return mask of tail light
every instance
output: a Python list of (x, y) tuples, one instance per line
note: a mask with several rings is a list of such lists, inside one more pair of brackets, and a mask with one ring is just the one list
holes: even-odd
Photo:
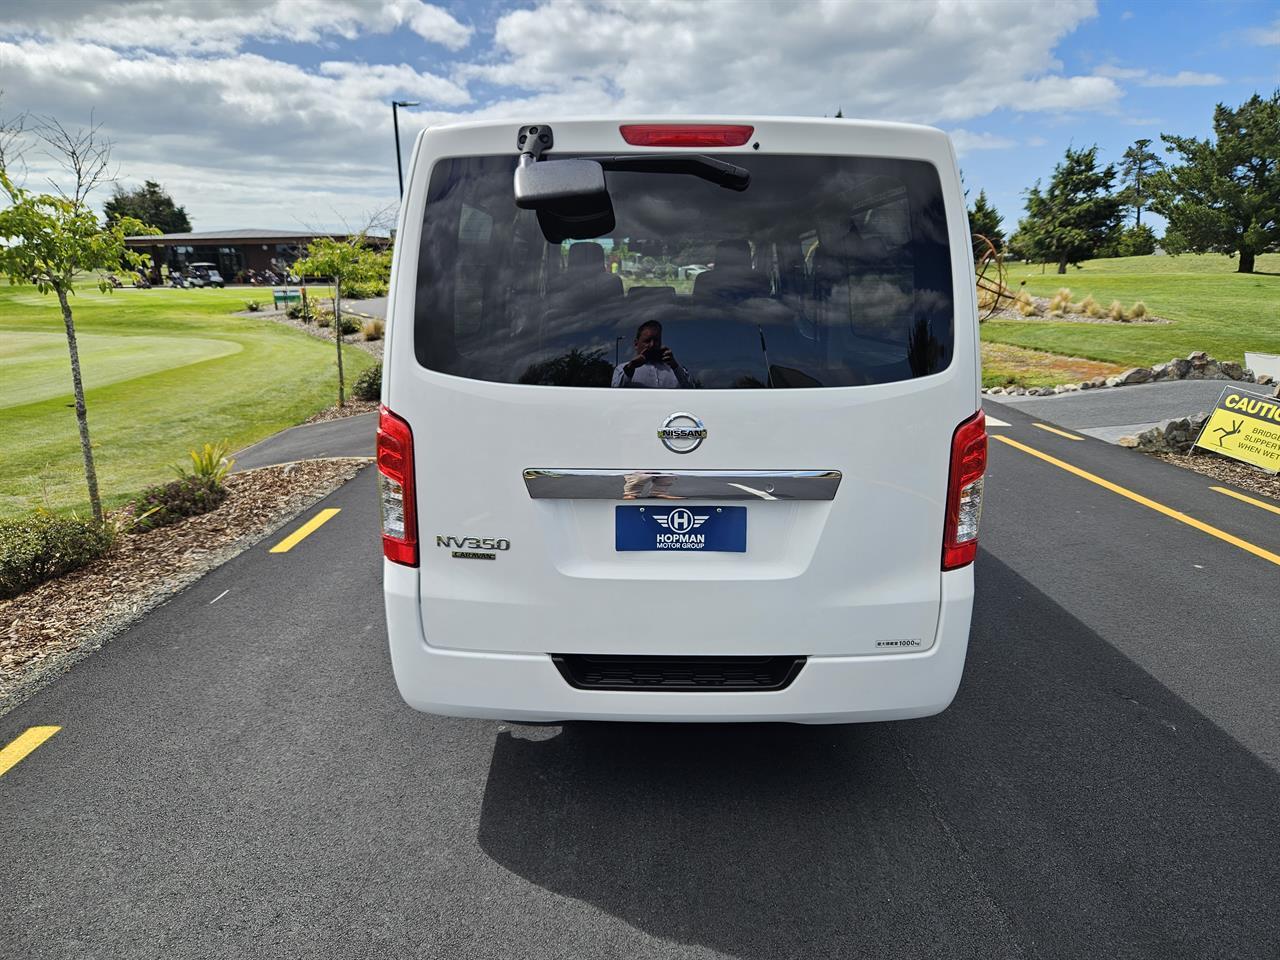
[(984, 413), (980, 411), (957, 427), (952, 440), (942, 560), (942, 570), (956, 569), (970, 563), (975, 559), (983, 490), (983, 476), (986, 468), (987, 438)]
[(376, 453), (381, 511), (384, 556), (391, 561), (408, 566), (418, 566), (418, 561), (412, 431), (408, 424), (385, 406), (380, 406)]
[(628, 124), (620, 126), (620, 131), (625, 141), (632, 145), (656, 147), (734, 147), (746, 144), (754, 131), (754, 127), (749, 125), (703, 124)]

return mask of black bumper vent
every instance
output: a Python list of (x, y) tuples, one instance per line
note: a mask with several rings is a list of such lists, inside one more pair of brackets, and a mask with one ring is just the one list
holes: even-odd
[(785, 689), (805, 664), (804, 656), (731, 657), (675, 657), (608, 655), (553, 655), (553, 660), (565, 680), (572, 686), (580, 689), (656, 691), (670, 692), (763, 691)]

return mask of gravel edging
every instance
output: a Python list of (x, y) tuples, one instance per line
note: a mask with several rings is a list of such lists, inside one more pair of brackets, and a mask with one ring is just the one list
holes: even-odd
[[(263, 319), (290, 326), (315, 338), (334, 344), (333, 326), (323, 327), (297, 319), (289, 318), (284, 311), (244, 311), (235, 315), (255, 319)], [(363, 339), (360, 333), (344, 335), (343, 343), (344, 347), (354, 347), (375, 357), (381, 361), (383, 357), (383, 339), (368, 341)], [(344, 315), (355, 316), (365, 320), (378, 318), (353, 311), (344, 311)]]
[(301, 461), (249, 470), (227, 477), (228, 499), (215, 510), (161, 529), (123, 537), (120, 545), (108, 557), (0, 603), (0, 718), (114, 638), (142, 616), (285, 525), (358, 474), (371, 460), (365, 457)]
[(377, 412), (380, 406), (380, 402), (376, 400), (372, 401), (348, 399), (343, 407), (338, 407), (336, 404), (323, 410), (309, 418), (303, 423), (308, 424), (327, 422)]
[(1178, 467), (1196, 472), (1218, 481), (1271, 499), (1280, 508), (1280, 475), (1272, 475), (1246, 464), (1219, 456), (1210, 452), (1194, 451), (1188, 454), (1150, 452), (1145, 454)]

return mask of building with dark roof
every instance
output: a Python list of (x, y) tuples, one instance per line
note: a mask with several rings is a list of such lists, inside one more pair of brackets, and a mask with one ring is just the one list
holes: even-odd
[(347, 234), (287, 231), (263, 229), (241, 229), (236, 230), (180, 233), (126, 237), (126, 244), (129, 248), (152, 256), (152, 282), (158, 281), (161, 266), (167, 267), (170, 271), (181, 272), (191, 263), (213, 263), (227, 282), (233, 282), (248, 271), (260, 272), (268, 270), (282, 274), (300, 257), (312, 240), (325, 236), (345, 241)]

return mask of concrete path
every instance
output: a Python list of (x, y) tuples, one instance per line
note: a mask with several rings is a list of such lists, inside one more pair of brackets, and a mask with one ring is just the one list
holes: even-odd
[(1112, 443), (1123, 436), (1134, 435), (1161, 422), (1211, 410), (1224, 388), (1230, 386), (1261, 394), (1269, 394), (1273, 388), (1230, 381), (1204, 380), (1200, 381), (1176, 381), (1092, 390), (1046, 397), (1016, 397), (1004, 396), (989, 398), (1033, 417)]
[(302, 425), (282, 431), (234, 454), (236, 470), (243, 470), (306, 459), (329, 457), (371, 457), (375, 455), (376, 414), (370, 413), (326, 422)]

